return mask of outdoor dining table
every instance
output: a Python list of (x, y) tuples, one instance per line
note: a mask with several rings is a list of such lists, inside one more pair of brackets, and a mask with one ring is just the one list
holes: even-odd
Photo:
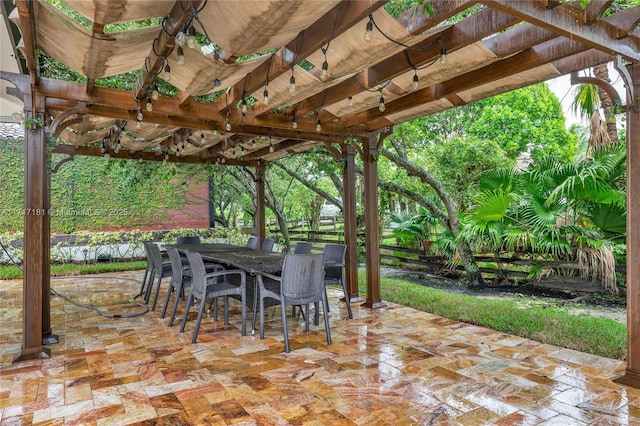
[(183, 244), (165, 244), (164, 247), (171, 247), (183, 252), (189, 251), (201, 253), (203, 256), (210, 253), (233, 252), (241, 252), (245, 251), (256, 252), (255, 250), (248, 247), (225, 243), (187, 243)]
[[(259, 307), (257, 303), (259, 291), (255, 277), (260, 273), (279, 274), (282, 270), (283, 263), (286, 255), (278, 252), (265, 252), (253, 250), (245, 251), (217, 251), (201, 252), (202, 258), (207, 261), (211, 261), (225, 265), (229, 267), (240, 269), (246, 272), (251, 279), (247, 279), (246, 294), (245, 304), (253, 312), (252, 329), (252, 334), (255, 334), (256, 328), (256, 317)], [(271, 303), (267, 302), (264, 308), (278, 304), (275, 300), (269, 299)]]

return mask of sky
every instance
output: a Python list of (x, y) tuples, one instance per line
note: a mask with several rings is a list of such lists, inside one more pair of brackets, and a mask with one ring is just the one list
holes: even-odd
[[(570, 75), (566, 75), (547, 81), (547, 82), (550, 89), (556, 96), (562, 104), (567, 128), (573, 124), (578, 124), (584, 126), (588, 126), (589, 124), (588, 120), (582, 119), (572, 112), (570, 106), (575, 96), (574, 91), (577, 86), (570, 85)], [(609, 71), (609, 76), (612, 81), (612, 83), (620, 95), (623, 102), (626, 102), (626, 96), (624, 84), (617, 71), (610, 66)], [(584, 73), (579, 74), (584, 76)]]

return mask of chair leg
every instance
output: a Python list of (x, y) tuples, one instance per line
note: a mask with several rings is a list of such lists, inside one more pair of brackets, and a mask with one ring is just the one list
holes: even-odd
[(188, 315), (190, 308), (193, 303), (194, 298), (192, 294), (190, 294), (186, 304), (184, 313), (180, 329), (180, 333), (184, 332), (185, 327)]
[(324, 318), (325, 328), (327, 339), (327, 344), (330, 345), (332, 344), (329, 325), (328, 312), (328, 299), (325, 292), (324, 292), (323, 296), (323, 300), (322, 304), (323, 306)]
[[(168, 288), (167, 296), (163, 305), (163, 309), (162, 311), (161, 318), (165, 317), (171, 295), (175, 289), (175, 283), (173, 282), (173, 278), (171, 278), (169, 285), (169, 290)], [(177, 290), (176, 292), (176, 300), (179, 296)]]
[(150, 272), (150, 268), (149, 264), (148, 264), (145, 270), (145, 272), (141, 285), (138, 296), (140, 296), (144, 294), (145, 290), (145, 286)]
[(288, 337), (287, 318), (286, 311), (286, 305), (284, 300), (281, 301), (281, 305), (283, 328), (283, 332), (285, 347), (285, 352), (288, 353), (290, 352), (290, 349)]
[(241, 324), (242, 336), (246, 336), (246, 306), (245, 302), (246, 298), (246, 288), (242, 288), (241, 297), (241, 319), (242, 323)]
[(193, 345), (197, 340), (197, 336), (201, 322), (202, 318), (205, 308), (206, 303), (206, 299), (204, 296), (201, 301), (197, 319), (193, 334), (192, 341)]
[(353, 316), (351, 307), (350, 300), (347, 289), (346, 284), (344, 277), (341, 280), (342, 285), (343, 289), (346, 306), (347, 306), (348, 314), (349, 319), (353, 319)]
[(155, 273), (152, 269), (150, 276), (149, 282), (146, 289), (145, 296), (144, 300), (145, 304), (148, 304), (150, 299), (153, 286), (153, 285), (155, 281)]
[(151, 311), (155, 311), (157, 301), (159, 296), (161, 284), (162, 276), (160, 276), (158, 280), (158, 281), (154, 297), (154, 300), (152, 306)]
[(305, 331), (308, 332), (310, 331), (309, 320), (309, 304), (306, 304), (305, 307)]
[[(168, 326), (172, 326), (178, 306), (179, 298), (177, 293), (174, 302), (173, 307), (169, 321)], [(181, 286), (180, 290), (179, 292), (183, 294), (184, 294), (184, 286)], [(187, 310), (189, 306), (185, 306), (185, 310)], [(183, 298), (184, 300), (184, 295)]]
[[(260, 338), (264, 340), (264, 299), (261, 295), (260, 300)], [(286, 314), (285, 312), (285, 316), (286, 318)]]

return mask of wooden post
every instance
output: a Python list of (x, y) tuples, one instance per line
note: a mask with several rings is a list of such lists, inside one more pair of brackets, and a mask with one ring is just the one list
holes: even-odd
[[(58, 341), (51, 332), (50, 311), (50, 220), (49, 212), (50, 204), (50, 184), (49, 157), (44, 130), (42, 126), (30, 130), (25, 130), (24, 192), (25, 196), (24, 225), (23, 284), (23, 341), (21, 353), (14, 361), (46, 358), (50, 357), (50, 352), (43, 348), (43, 343), (53, 343)], [(43, 120), (43, 114), (39, 113), (33, 117)], [(27, 117), (32, 116), (27, 111)]]
[(348, 144), (342, 144), (343, 172), (343, 204), (344, 226), (344, 241), (347, 248), (345, 260), (345, 275), (347, 290), (350, 302), (361, 302), (364, 300), (359, 296), (358, 281), (358, 261), (357, 238), (356, 186), (355, 159), (356, 151), (354, 147)]
[(627, 99), (627, 187), (627, 266), (626, 273), (627, 293), (626, 297), (627, 315), (627, 365), (625, 374), (614, 381), (618, 383), (634, 387), (640, 389), (640, 112), (640, 63), (628, 67), (631, 77), (635, 95), (635, 105), (632, 105), (634, 99)]
[(362, 306), (372, 308), (385, 307), (381, 300), (380, 289), (380, 250), (378, 194), (378, 183), (377, 142), (375, 138), (369, 138), (363, 138), (364, 185), (365, 221), (366, 272), (366, 283), (367, 289), (366, 300)]
[(266, 238), (265, 209), (265, 176), (266, 170), (264, 165), (256, 166), (256, 212), (255, 219), (256, 233), (259, 240), (259, 249)]

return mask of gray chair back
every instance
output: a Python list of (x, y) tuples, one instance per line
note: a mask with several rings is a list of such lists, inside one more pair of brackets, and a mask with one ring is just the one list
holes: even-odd
[(200, 237), (198, 236), (180, 236), (182, 237), (177, 237), (176, 242), (178, 244), (199, 244), (200, 242)]
[(281, 293), (285, 299), (287, 304), (299, 305), (321, 301), (325, 291), (324, 276), (324, 253), (316, 254), (291, 254), (286, 256), (284, 260), (281, 278), (282, 282)]
[(261, 251), (264, 252), (272, 252), (275, 244), (275, 240), (271, 238), (266, 238), (262, 245)]
[(342, 281), (343, 277), (343, 270), (345, 261), (346, 249), (346, 245), (340, 244), (327, 244), (325, 247), (325, 260), (326, 266), (325, 271), (326, 273), (325, 280)]
[(258, 249), (259, 240), (258, 237), (254, 236), (250, 236), (247, 241), (246, 246), (251, 249), (256, 250)]
[(300, 241), (296, 243), (295, 248), (294, 246), (293, 254), (311, 254), (312, 247), (312, 243)]

